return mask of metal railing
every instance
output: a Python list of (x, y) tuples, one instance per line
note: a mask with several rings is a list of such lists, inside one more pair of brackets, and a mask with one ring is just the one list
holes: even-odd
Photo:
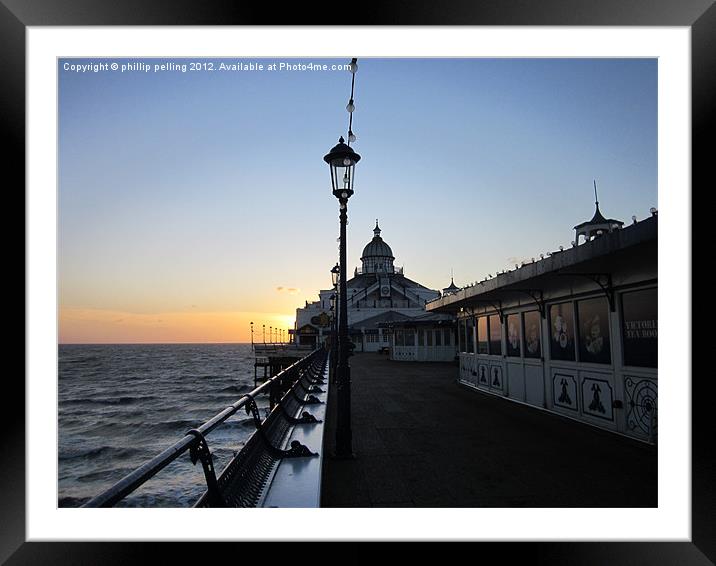
[[(319, 375), (317, 368), (325, 367), (327, 356), (325, 349), (318, 348), (251, 391), (197, 428), (188, 431), (184, 437), (120, 480), (110, 488), (86, 502), (82, 507), (111, 507), (126, 497), (187, 451), (193, 464), (201, 460), (207, 485), (207, 492), (198, 500), (197, 505), (224, 506), (212, 462), (205, 437), (242, 408), (253, 415), (257, 429), (222, 474), (218, 481), (222, 482), (227, 471), (245, 456), (248, 449), (255, 450), (257, 443), (255, 439), (263, 440), (263, 446), (270, 452), (277, 449), (271, 445), (271, 431), (265, 428), (275, 428), (273, 415), (281, 414), (289, 422), (312, 422), (296, 420), (289, 410), (312, 401), (297, 396), (295, 389), (308, 393), (312, 385), (322, 381), (312, 378)], [(261, 393), (269, 393), (271, 412), (262, 422), (254, 399)], [(289, 451), (277, 450), (283, 454), (271, 453), (274, 457), (287, 455)], [(296, 447), (294, 456), (311, 455), (303, 453)], [(287, 409), (288, 402), (294, 404)], [(286, 392), (280, 399), (279, 394)]]

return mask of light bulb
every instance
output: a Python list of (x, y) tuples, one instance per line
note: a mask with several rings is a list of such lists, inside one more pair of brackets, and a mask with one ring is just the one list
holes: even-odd
[(355, 74), (357, 72), (358, 64), (357, 66), (357, 61), (356, 59), (352, 59), (351, 63), (349, 65), (349, 71), (353, 74)]
[(356, 137), (354, 133), (351, 131), (349, 134), (348, 138), (351, 143), (356, 141)]
[(350, 113), (354, 112), (355, 108), (354, 102), (353, 99), (350, 99), (350, 100), (346, 107), (346, 110)]
[(343, 165), (347, 167), (351, 165), (352, 162), (351, 161), (349, 158), (344, 158), (343, 163)]

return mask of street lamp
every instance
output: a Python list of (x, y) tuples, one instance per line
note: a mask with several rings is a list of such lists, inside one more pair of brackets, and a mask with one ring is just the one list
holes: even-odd
[(337, 334), (338, 316), (338, 286), (340, 267), (337, 262), (331, 270), (331, 274), (333, 287), (333, 293), (330, 298), (332, 313), (333, 313), (332, 320), (331, 356), (330, 373), (331, 383), (336, 383), (336, 370), (338, 362), (338, 338)]
[(339, 341), (338, 365), (336, 369), (337, 399), (336, 458), (349, 458), (353, 456), (351, 423), (350, 368), (348, 362), (349, 351), (348, 340), (347, 305), (346, 229), (347, 221), (347, 206), (349, 198), (354, 194), (354, 167), (361, 157), (350, 148), (341, 136), (338, 143), (324, 157), (324, 161), (329, 165), (333, 195), (339, 200), (340, 238), (339, 269)]

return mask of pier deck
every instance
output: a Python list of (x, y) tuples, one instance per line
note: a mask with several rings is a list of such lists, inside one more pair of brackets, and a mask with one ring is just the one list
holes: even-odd
[[(654, 447), (526, 406), (471, 390), (456, 383), (457, 367), (446, 363), (395, 362), (375, 353), (351, 356), (353, 445), (357, 458), (348, 462), (324, 458), (321, 506), (327, 507), (657, 507), (657, 453)], [(332, 449), (335, 433), (335, 386), (331, 392), (326, 434), (327, 448)]]

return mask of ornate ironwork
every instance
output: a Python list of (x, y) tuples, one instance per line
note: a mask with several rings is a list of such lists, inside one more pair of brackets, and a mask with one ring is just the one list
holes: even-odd
[(324, 421), (319, 420), (313, 415), (306, 411), (302, 411), (301, 417), (297, 418), (290, 415), (284, 406), (280, 403), (279, 408), (283, 417), (291, 424), (316, 424)]
[(201, 461), (202, 466), (207, 486), (207, 493), (213, 507), (224, 507), (224, 502), (219, 489), (215, 472), (212, 456), (210, 452), (204, 435), (198, 429), (191, 429), (185, 434), (194, 436), (196, 440), (191, 446), (189, 450), (190, 461), (195, 465), (197, 461)]
[(653, 440), (657, 437), (658, 388), (656, 382), (650, 379), (634, 379), (631, 377), (625, 377), (625, 389), (628, 397), (627, 404), (627, 426), (631, 432), (639, 433)]
[(246, 406), (246, 410), (247, 414), (251, 414), (258, 433), (264, 443), (265, 447), (272, 456), (277, 459), (301, 457), (308, 456), (316, 456), (319, 454), (311, 452), (308, 448), (297, 441), (292, 441), (290, 450), (284, 450), (273, 445), (264, 425), (265, 421), (261, 421), (258, 408), (255, 401), (251, 395), (246, 395), (250, 398)]
[(308, 395), (307, 399), (300, 398), (293, 388), (289, 390), (289, 394), (293, 396), (301, 405), (318, 404), (322, 404), (323, 402), (313, 395)]
[(546, 319), (546, 309), (544, 297), (542, 289), (510, 289), (508, 290), (526, 294), (531, 297), (536, 304), (538, 308), (540, 314), (543, 319)]
[(611, 273), (590, 273), (568, 272), (557, 272), (558, 275), (577, 276), (586, 277), (598, 285), (608, 300), (609, 307), (611, 312), (615, 312), (616, 308), (614, 296), (614, 291), (612, 277)]
[[(187, 432), (185, 436), (102, 493), (85, 503), (84, 507), (108, 507), (116, 504), (188, 450), (191, 462), (201, 461), (208, 489), (196, 503), (196, 507), (219, 506), (252, 507), (258, 504), (277, 462), (283, 458), (307, 457), (317, 455), (296, 440), (285, 450), (278, 448), (274, 444), (283, 445), (293, 424), (321, 422), (305, 410), (300, 417), (294, 417), (302, 405), (323, 403), (312, 394), (306, 399), (299, 398), (296, 392), (300, 376), (323, 376), (327, 361), (327, 352), (320, 348), (288, 367), (253, 390), (197, 428)], [(205, 436), (224, 423), (242, 408), (251, 416), (257, 429), (217, 478), (212, 457)], [(261, 412), (254, 399), (261, 393), (268, 393), (272, 406), (265, 419), (261, 419)], [(278, 398), (286, 388), (289, 392)]]

